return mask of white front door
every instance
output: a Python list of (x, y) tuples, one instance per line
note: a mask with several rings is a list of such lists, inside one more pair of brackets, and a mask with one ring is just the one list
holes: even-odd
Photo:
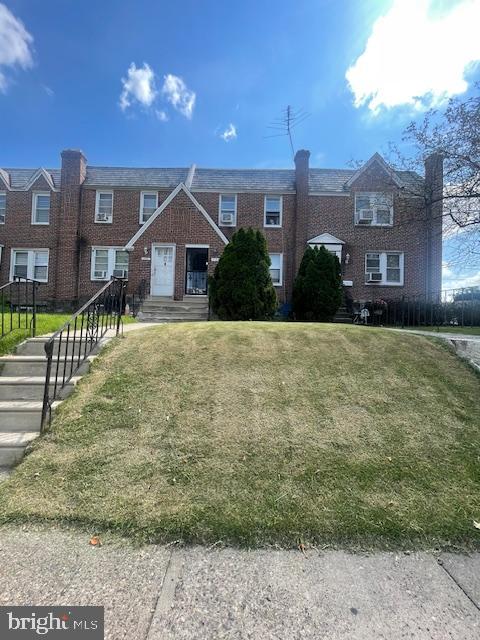
[(161, 296), (173, 296), (174, 292), (174, 272), (175, 246), (152, 246), (152, 279), (151, 294)]

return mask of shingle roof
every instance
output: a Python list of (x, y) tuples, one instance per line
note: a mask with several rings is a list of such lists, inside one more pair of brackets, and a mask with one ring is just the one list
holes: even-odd
[[(10, 177), (10, 187), (13, 189), (24, 189), (27, 185), (38, 169), (4, 168), (4, 171), (8, 173)], [(61, 173), (60, 169), (44, 169), (52, 178), (55, 188), (60, 188)]]
[[(295, 171), (291, 169), (211, 169), (197, 168), (194, 173), (191, 191), (213, 190), (218, 191), (260, 191), (286, 193), (295, 192)], [(95, 187), (117, 187), (173, 189), (181, 182), (186, 182), (189, 168), (133, 168), (88, 166), (85, 185)], [(345, 184), (355, 172), (353, 169), (328, 169), (310, 168), (309, 181), (309, 190), (313, 193), (346, 193)], [(4, 168), (10, 177), (10, 188), (24, 189), (38, 169), (30, 169)], [(418, 190), (422, 183), (422, 178), (413, 171), (396, 171), (397, 174), (407, 188)], [(60, 188), (61, 169), (45, 169), (52, 177), (55, 188)]]

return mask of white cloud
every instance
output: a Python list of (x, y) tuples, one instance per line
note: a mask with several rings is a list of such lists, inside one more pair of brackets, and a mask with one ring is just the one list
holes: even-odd
[(4, 4), (0, 3), (0, 92), (5, 92), (8, 84), (8, 79), (4, 72), (4, 68), (10, 68), (19, 67), (25, 70), (33, 66), (33, 58), (32, 53), (33, 37), (25, 28), (22, 22), (14, 16)]
[(192, 117), (196, 99), (196, 94), (188, 88), (182, 78), (179, 77), (172, 74), (167, 74), (164, 78), (162, 93), (171, 104), (177, 110), (188, 119)]
[(453, 276), (453, 273), (448, 263), (449, 262), (443, 261), (442, 264), (442, 279), (445, 280)]
[(375, 113), (382, 107), (393, 107), (399, 105), (410, 105), (417, 109), (427, 108), (441, 102), (450, 96), (464, 92), (469, 87), (464, 75), (471, 64), (480, 61), (480, 40), (478, 27), (480, 23), (480, 0), (460, 0), (456, 3), (452, 3), (449, 11), (435, 14), (434, 0), (395, 0), (388, 12), (376, 20), (364, 51), (346, 72), (346, 77), (353, 93), (355, 106), (367, 105)]
[(162, 122), (166, 122), (169, 120), (169, 116), (168, 115), (164, 110), (158, 109), (154, 111), (159, 121), (160, 120)]
[(457, 289), (475, 287), (480, 286), (480, 271), (476, 272), (471, 275), (464, 276), (454, 275), (451, 271), (449, 276), (443, 275), (443, 287), (447, 289)]
[(221, 138), (227, 143), (237, 138), (237, 131), (235, 125), (231, 122), (226, 128), (220, 135)]
[(122, 78), (123, 89), (120, 98), (120, 108), (124, 111), (133, 104), (131, 102), (137, 102), (146, 107), (151, 106), (157, 94), (155, 86), (155, 75), (150, 66), (145, 62), (142, 67), (137, 68), (134, 62), (132, 62), (127, 72), (127, 78)]

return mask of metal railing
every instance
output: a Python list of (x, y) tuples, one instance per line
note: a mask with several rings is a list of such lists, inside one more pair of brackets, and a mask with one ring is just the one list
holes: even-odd
[(139, 312), (147, 294), (147, 280), (142, 278), (137, 289), (131, 296), (131, 312), (133, 317), (137, 317), (138, 313)]
[(0, 310), (1, 316), (0, 339), (5, 337), (13, 331), (22, 329), (30, 333), (31, 337), (35, 337), (36, 332), (37, 296), (37, 289), (40, 283), (32, 279), (15, 277), (13, 281), (10, 281), (0, 287)]
[[(397, 299), (373, 299), (367, 302), (353, 310), (354, 321), (374, 325), (386, 325), (403, 327), (420, 327), (425, 326), (443, 328), (447, 330), (450, 327), (480, 327), (480, 286), (460, 289), (446, 289), (433, 294), (428, 294), (412, 296), (402, 296)], [(362, 313), (362, 309), (368, 309), (368, 315)]]
[(124, 306), (126, 281), (118, 278), (112, 278), (61, 327), (45, 344), (45, 350), (47, 362), (41, 421), (41, 432), (45, 428), (46, 422), (51, 420), (52, 405), (59, 395), (61, 391), (79, 369), (100, 341), (110, 329), (115, 329), (115, 335), (119, 334), (122, 323), (122, 313)]

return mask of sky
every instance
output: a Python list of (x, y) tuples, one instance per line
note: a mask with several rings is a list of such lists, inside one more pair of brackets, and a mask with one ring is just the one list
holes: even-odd
[[(386, 154), (389, 142), (400, 142), (403, 129), (432, 106), (442, 109), (449, 96), (470, 96), (475, 82), (480, 80), (480, 0), (244, 0), (240, 2), (204, 0), (95, 0), (0, 0), (0, 166), (58, 167), (62, 148), (82, 148), (91, 165), (142, 166), (266, 167), (292, 167), (292, 153), (286, 136), (270, 137), (278, 131), (271, 128), (290, 104), (294, 112), (308, 116), (294, 128), (294, 147), (311, 151), (311, 166), (342, 167), (367, 159), (376, 151)], [(463, 266), (449, 262), (450, 244), (445, 242), (444, 285), (480, 284), (480, 265)]]

